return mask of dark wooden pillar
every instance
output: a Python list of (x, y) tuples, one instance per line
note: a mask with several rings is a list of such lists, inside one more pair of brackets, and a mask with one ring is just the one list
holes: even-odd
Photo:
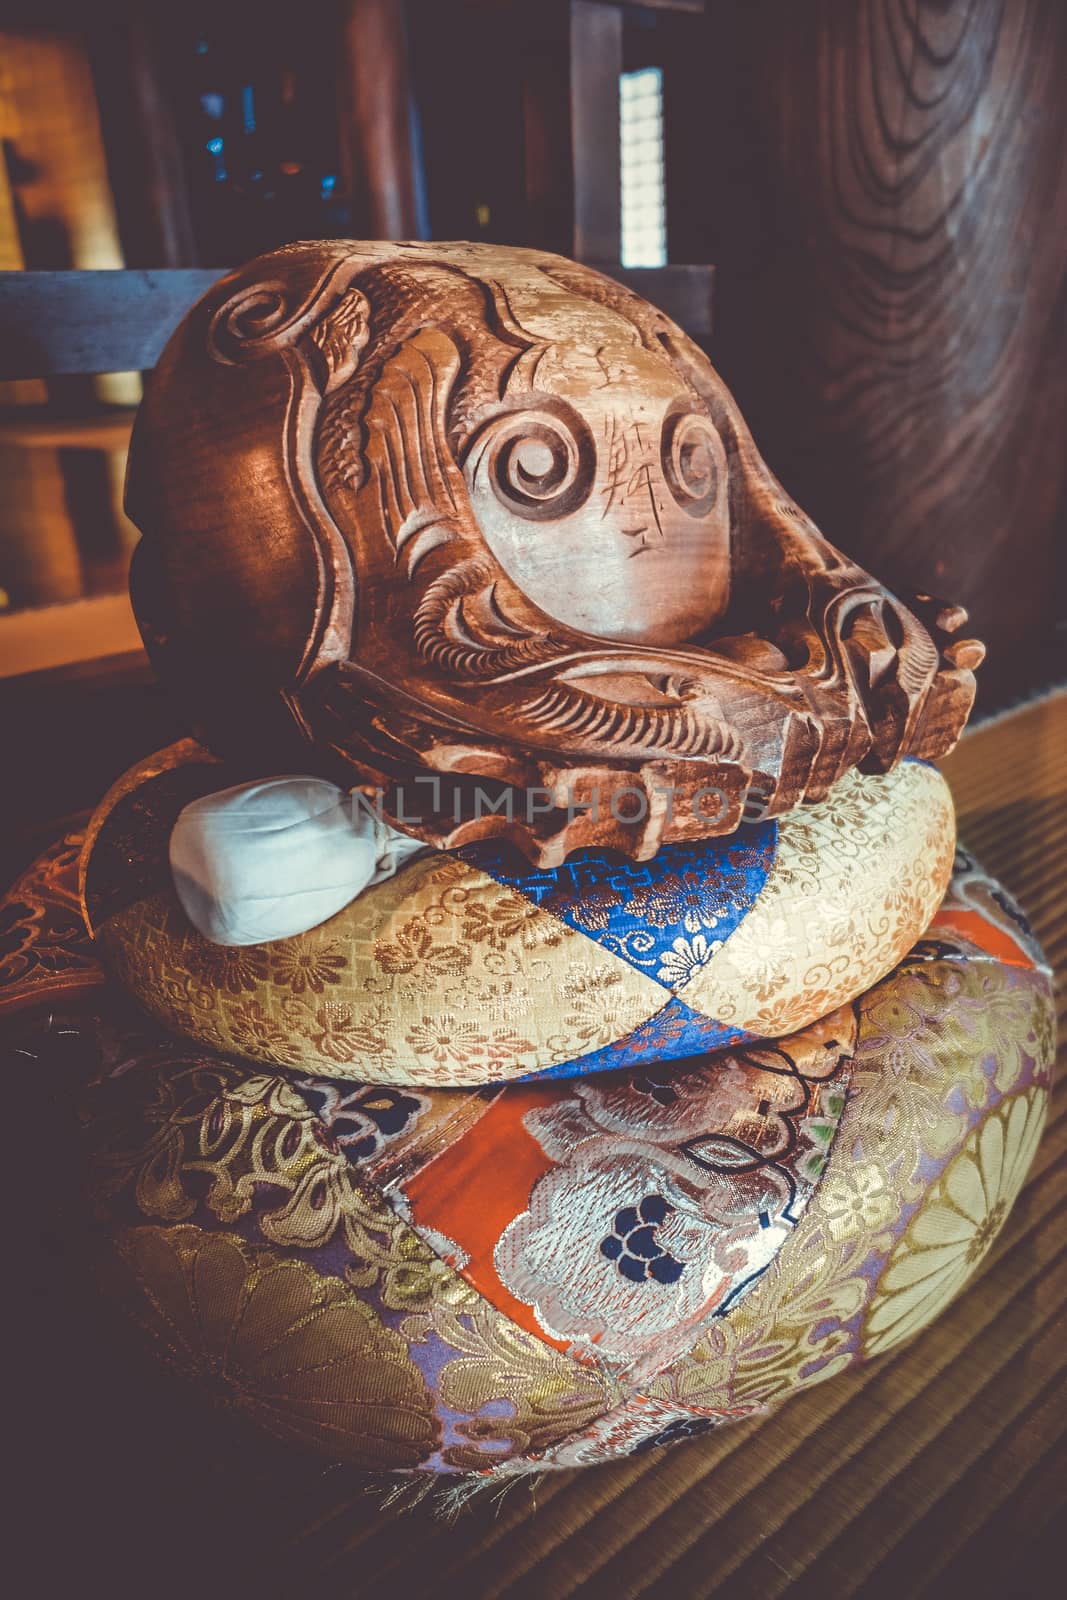
[(112, 13), (106, 10), (99, 24), (86, 32), (107, 156), (110, 179), (126, 265), (144, 268), (195, 266), (197, 255), (183, 156), (170, 101), (165, 89), (166, 65), (158, 32), (134, 6), (124, 5)]
[(571, 134), (574, 195), (573, 255), (580, 261), (619, 262), (621, 249), (620, 78), (623, 61), (623, 16), (621, 10), (588, 0), (573, 0), (570, 9)]
[(982, 676), (987, 700), (1023, 690), (1054, 671), (1062, 618), (1067, 416), (1067, 8), (1056, 0), (859, 0), (716, 0), (708, 10), (706, 166), (691, 174), (715, 219), (718, 311), (716, 359), (749, 416), (768, 461), (833, 540), (898, 590), (929, 589), (966, 605), (991, 654)]
[(619, 7), (594, 0), (541, 0), (539, 5), (515, 8), (514, 14), (523, 31), (521, 69), (527, 242), (586, 261), (619, 261), (621, 240), (619, 113), (619, 79), (623, 58), (623, 13)]
[(405, 0), (342, 0), (339, 43), (340, 65), (339, 100), (342, 166), (350, 193), (365, 197), (370, 236), (385, 239), (414, 239), (426, 237), (409, 70)]

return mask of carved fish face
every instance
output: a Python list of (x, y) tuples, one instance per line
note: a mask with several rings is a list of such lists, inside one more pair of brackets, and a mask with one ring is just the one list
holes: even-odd
[(700, 638), (724, 614), (729, 596), (730, 522), (726, 449), (711, 419), (666, 360), (636, 344), (621, 318), (602, 313), (586, 318), (578, 341), (541, 352), (532, 375), (536, 387), (524, 391), (522, 370), (509, 385), (502, 407), (480, 423), (463, 461), (473, 514), (491, 551), (516, 586), (550, 618), (593, 637), (643, 644), (671, 645)]
[[(905, 754), (935, 758), (954, 742), (972, 701), (980, 644), (952, 638), (966, 614), (924, 597), (919, 619), (824, 539), (775, 480), (707, 357), (666, 317), (621, 285), (555, 255), (485, 246), (333, 241), (292, 245), (250, 264), (209, 292), (173, 336), (149, 384), (131, 449), (127, 507), (145, 534), (131, 573), (134, 604), (150, 653), (207, 743), (259, 770), (296, 770), (374, 785), (432, 772), (456, 779), (457, 793), (419, 823), (422, 837), (450, 845), (505, 832), (545, 866), (594, 843), (644, 860), (664, 841), (731, 831), (745, 811), (774, 816), (805, 800), (819, 801), (849, 767), (887, 768)], [(472, 816), (462, 786), (469, 778), (553, 797), (551, 817)], [(722, 797), (714, 816), (695, 806), (709, 792)], [(616, 812), (615, 794), (645, 805)]]

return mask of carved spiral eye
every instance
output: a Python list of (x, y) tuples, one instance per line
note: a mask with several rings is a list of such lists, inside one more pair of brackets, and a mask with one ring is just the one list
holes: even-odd
[(549, 410), (516, 410), (491, 419), (475, 448), (477, 469), (486, 472), (495, 497), (509, 510), (528, 520), (555, 520), (572, 513), (587, 499), (595, 477), (595, 449), (588, 428), (573, 409), (560, 403)]
[(664, 425), (661, 450), (664, 474), (672, 494), (681, 508), (693, 517), (702, 517), (711, 511), (717, 501), (725, 458), (721, 439), (708, 419), (696, 414), (676, 412), (668, 417)]

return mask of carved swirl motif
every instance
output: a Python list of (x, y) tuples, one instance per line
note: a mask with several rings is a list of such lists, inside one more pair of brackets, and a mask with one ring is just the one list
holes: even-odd
[(665, 478), (677, 503), (689, 515), (695, 518), (706, 516), (716, 503), (725, 474), (725, 458), (721, 440), (708, 419), (691, 413), (676, 412), (668, 415), (664, 422), (661, 452)]
[(485, 471), (494, 494), (507, 510), (529, 521), (554, 521), (570, 515), (586, 502), (593, 486), (596, 468), (595, 448), (588, 426), (571, 406), (544, 397), (530, 396), (528, 409), (518, 401), (514, 408), (490, 420), (474, 439), (466, 464), (473, 474)]
[[(225, 364), (239, 363), (275, 354), (279, 349), (293, 345), (320, 320), (343, 263), (335, 264), (318, 279), (310, 294), (294, 297), (292, 285), (281, 279), (265, 279), (244, 284), (215, 311), (208, 326), (207, 343), (211, 357)], [(351, 339), (355, 330), (349, 317), (345, 314), (341, 330)], [(345, 295), (340, 302), (347, 312), (349, 296)], [(365, 307), (361, 295), (358, 302)]]

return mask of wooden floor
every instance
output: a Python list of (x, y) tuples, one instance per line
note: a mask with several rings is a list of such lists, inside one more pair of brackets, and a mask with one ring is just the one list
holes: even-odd
[[(64, 1514), (36, 1546), (35, 1563), (85, 1577), (95, 1570), (109, 1596), (282, 1596), (512, 1597), (626, 1600), (636, 1596), (839, 1597), (997, 1596), (1002, 1600), (1057, 1592), (1059, 1583), (1042, 1575), (1063, 1536), (1067, 1483), (1065, 1443), (1067, 1111), (1061, 1096), (1025, 1191), (980, 1276), (942, 1319), (903, 1350), (800, 1396), (773, 1415), (630, 1462), (513, 1487), (499, 1504), (477, 1503), (449, 1525), (426, 1506), (382, 1509), (382, 1494), (348, 1469), (326, 1471), (191, 1403), (145, 1365), (135, 1349), (63, 1325), (38, 1363), (49, 1370), (37, 1455), (19, 1467)], [(1058, 970), (1067, 965), (1067, 695), (1060, 694), (977, 729), (944, 765), (957, 799), (962, 838), (1022, 901)]]

